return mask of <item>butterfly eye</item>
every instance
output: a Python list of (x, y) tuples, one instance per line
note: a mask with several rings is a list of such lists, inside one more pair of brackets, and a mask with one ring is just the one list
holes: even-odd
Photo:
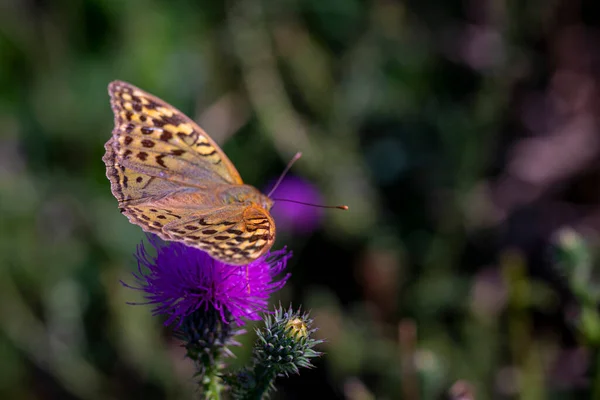
[(267, 211), (271, 209), (274, 203), (271, 199), (265, 196), (262, 199), (262, 207), (267, 210)]

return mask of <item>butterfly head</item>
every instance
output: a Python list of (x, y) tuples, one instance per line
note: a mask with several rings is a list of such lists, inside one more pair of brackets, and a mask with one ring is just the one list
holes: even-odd
[(274, 203), (272, 199), (253, 188), (256, 192), (251, 193), (247, 199), (245, 199), (245, 202), (248, 203), (255, 204), (263, 208), (268, 211), (273, 207)]
[(274, 201), (270, 198), (262, 194), (260, 196), (260, 203), (259, 203), (262, 207), (268, 211), (273, 207)]
[(232, 204), (243, 203), (241, 204), (251, 205), (253, 204), (261, 207), (268, 211), (272, 208), (274, 201), (252, 186), (248, 185), (239, 185), (233, 186), (228, 186), (221, 194), (226, 203)]

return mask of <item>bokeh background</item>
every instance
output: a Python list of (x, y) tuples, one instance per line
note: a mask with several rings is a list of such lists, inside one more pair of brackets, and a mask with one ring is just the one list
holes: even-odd
[[(114, 79), (126, 80), (166, 100), (192, 117), (221, 144), (246, 181), (266, 191), (296, 151), (304, 152), (276, 196), (351, 207), (347, 212), (277, 204), (273, 210), (279, 230), (275, 249), (286, 245), (295, 253), (289, 267), (293, 278), (274, 300), (311, 310), (326, 352), (313, 369), (277, 382), (277, 399), (298, 399), (316, 396), (333, 399), (600, 399), (598, 291), (593, 277), (600, 222), (600, 133), (598, 120), (600, 65), (600, 5), (595, 0), (202, 0), (0, 0), (0, 399), (189, 399), (197, 397), (192, 368), (178, 343), (146, 307), (125, 304), (142, 300), (139, 294), (122, 286), (136, 266), (132, 256), (144, 233), (119, 213), (101, 160), (113, 123), (106, 87)], [(236, 366), (247, 360), (251, 331), (233, 361)]]

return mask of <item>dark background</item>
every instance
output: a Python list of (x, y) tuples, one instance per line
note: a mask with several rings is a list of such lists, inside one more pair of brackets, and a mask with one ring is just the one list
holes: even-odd
[[(350, 206), (350, 211), (325, 211), (279, 204), (273, 210), (278, 226), (277, 248), (287, 245), (295, 254), (290, 264), (291, 280), (273, 301), (309, 308), (325, 342), (317, 368), (278, 382), (276, 398), (439, 399), (467, 385), (478, 399), (557, 399), (592, 398), (600, 393), (594, 321), (581, 324), (580, 303), (551, 254), (557, 233), (569, 226), (595, 246), (600, 219), (600, 133), (598, 124), (600, 63), (600, 6), (594, 0), (404, 0), (240, 0), (236, 1), (156, 0), (0, 0), (0, 398), (15, 399), (176, 399), (196, 397), (192, 366), (161, 320), (150, 316), (150, 308), (125, 304), (142, 298), (120, 284), (135, 268), (133, 254), (144, 233), (118, 212), (101, 159), (113, 125), (106, 87), (111, 80), (123, 79), (164, 99), (196, 120), (223, 148), (247, 182), (265, 191), (297, 150), (304, 154), (277, 196)], [(233, 364), (247, 361), (249, 333)]]

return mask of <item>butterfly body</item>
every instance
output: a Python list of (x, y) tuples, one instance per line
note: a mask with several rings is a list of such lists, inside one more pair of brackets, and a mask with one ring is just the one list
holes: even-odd
[(116, 124), (111, 138), (105, 145), (106, 152), (103, 158), (111, 185), (111, 191), (118, 201), (121, 212), (133, 223), (167, 240), (179, 241), (207, 252), (214, 258), (233, 265), (245, 265), (259, 257), (271, 248), (275, 239), (275, 225), (269, 211), (273, 204), (272, 200), (252, 186), (244, 184), (237, 170), (221, 149), (200, 127), (178, 110), (157, 98), (128, 83), (116, 81), (109, 84), (109, 93)]

